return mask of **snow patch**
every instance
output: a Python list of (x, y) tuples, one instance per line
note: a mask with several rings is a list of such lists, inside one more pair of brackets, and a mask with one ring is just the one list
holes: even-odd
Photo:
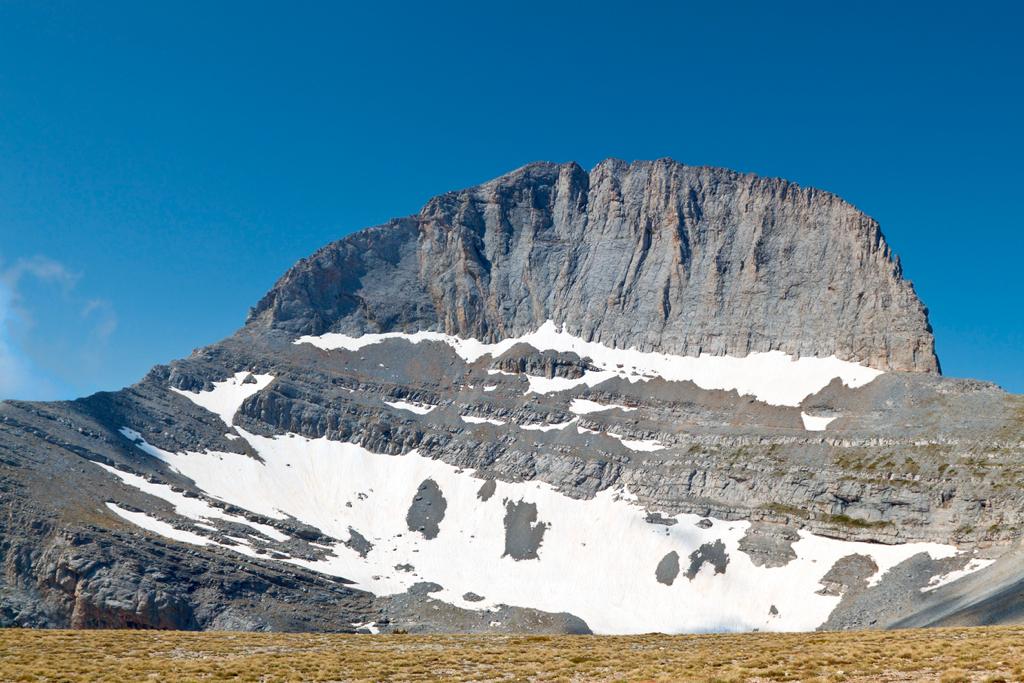
[(557, 327), (553, 321), (547, 321), (536, 332), (492, 343), (433, 332), (367, 334), (357, 337), (336, 333), (300, 336), (294, 343), (308, 343), (325, 350), (342, 349), (353, 351), (391, 339), (403, 339), (415, 344), (430, 340), (445, 343), (467, 362), (473, 362), (485, 355), (497, 357), (519, 343), (525, 343), (540, 351), (570, 352), (590, 359), (597, 370), (587, 372), (579, 379), (529, 377), (531, 392), (546, 393), (564, 390), (582, 385), (593, 386), (617, 375), (634, 382), (659, 377), (672, 381), (691, 381), (705, 390), (735, 390), (742, 395), (751, 395), (764, 402), (775, 405), (798, 406), (805, 397), (819, 391), (838, 376), (849, 388), (862, 386), (880, 375), (881, 371), (853, 362), (840, 360), (834, 356), (822, 358), (810, 357), (794, 358), (780, 351), (753, 353), (743, 357), (703, 355), (695, 357), (614, 348), (574, 336)]
[(801, 411), (801, 416), (805, 430), (810, 431), (824, 431), (828, 425), (839, 416), (824, 417), (812, 416)]
[(376, 625), (376, 621), (372, 621), (364, 623), (353, 623), (352, 626), (357, 629), (367, 629), (370, 633), (375, 635), (380, 633), (380, 629)]
[(520, 425), (521, 429), (529, 431), (540, 431), (544, 432), (563, 429), (575, 423), (578, 418), (573, 418), (570, 420), (565, 422), (552, 424), (542, 423)]
[[(187, 398), (198, 405), (218, 415), (228, 426), (232, 426), (233, 418), (242, 404), (246, 399), (262, 390), (274, 380), (273, 375), (266, 374), (256, 375), (246, 371), (242, 371), (225, 380), (213, 383), (214, 388), (208, 391), (194, 392), (182, 390), (171, 386), (171, 390)], [(246, 381), (251, 376), (253, 381)]]
[(197, 521), (217, 519), (250, 527), (267, 537), (279, 542), (291, 540), (289, 536), (272, 526), (252, 521), (240, 516), (228, 513), (198, 498), (186, 496), (182, 493), (176, 492), (168, 485), (151, 482), (141, 476), (120, 470), (105, 464), (93, 461), (95, 464), (118, 478), (125, 484), (169, 503), (174, 507), (176, 514)]
[(203, 546), (214, 544), (211, 540), (203, 536), (177, 528), (168, 523), (141, 512), (130, 511), (112, 502), (107, 502), (106, 506), (116, 514), (132, 524), (161, 536), (192, 545)]
[(154, 447), (144, 440), (140, 433), (127, 427), (123, 427), (118, 431), (140, 449), (158, 460), (162, 458), (163, 451)]
[(426, 414), (438, 407), (435, 405), (408, 402), (404, 401), (383, 401), (387, 406), (397, 409), (409, 411), (421, 415)]
[(462, 415), (461, 418), (464, 422), (471, 424), (489, 424), (498, 426), (505, 425), (506, 422), (498, 419), (474, 416), (470, 415)]
[(143, 440), (141, 433), (135, 430), (131, 429), (127, 427), (121, 427), (119, 432), (128, 439), (133, 442), (135, 442)]
[(943, 575), (939, 575), (933, 576), (928, 585), (920, 589), (921, 592), (930, 592), (940, 587), (958, 580), (968, 575), (985, 568), (992, 564), (997, 560), (993, 559), (973, 558), (961, 569), (955, 570)]
[(627, 448), (635, 451), (652, 452), (662, 450), (667, 447), (654, 439), (641, 440), (629, 439), (615, 433), (607, 432), (607, 435), (618, 440)]
[(637, 409), (618, 404), (603, 404), (586, 399), (577, 398), (572, 400), (569, 408), (570, 412), (579, 415), (584, 415), (614, 409), (619, 409), (625, 412), (630, 412)]

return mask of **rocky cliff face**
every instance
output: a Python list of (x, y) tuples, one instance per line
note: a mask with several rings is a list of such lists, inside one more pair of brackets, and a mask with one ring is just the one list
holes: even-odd
[(885, 242), (876, 222), (834, 195), (783, 181), (663, 160), (631, 163), (608, 159), (588, 173), (575, 164), (532, 164), (486, 184), (433, 198), (418, 215), (357, 234), (330, 245), (292, 269), (255, 308), (249, 322), (305, 334), (433, 330), (490, 341), (525, 334), (550, 319), (577, 336), (615, 346), (688, 355), (742, 355), (775, 349), (801, 356), (836, 356), (886, 370), (939, 372), (926, 311)]

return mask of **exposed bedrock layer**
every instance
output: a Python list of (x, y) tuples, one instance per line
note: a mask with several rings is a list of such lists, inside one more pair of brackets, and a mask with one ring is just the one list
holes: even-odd
[(249, 322), (305, 334), (432, 330), (489, 341), (522, 335), (551, 319), (575, 335), (614, 346), (692, 355), (703, 353), (739, 355), (776, 349), (797, 355), (836, 356), (886, 370), (939, 372), (927, 311), (905, 279), (876, 222), (835, 195), (784, 181), (715, 168), (686, 166), (670, 160), (627, 162), (607, 159), (588, 173), (575, 164), (534, 163), (485, 184), (431, 199), (419, 214), (351, 235), (298, 262), (253, 309)]

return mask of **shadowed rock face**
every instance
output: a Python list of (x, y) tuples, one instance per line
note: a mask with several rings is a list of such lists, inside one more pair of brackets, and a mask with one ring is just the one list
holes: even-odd
[(539, 352), (526, 344), (518, 344), (497, 359), (492, 364), (494, 369), (515, 374), (519, 373), (540, 376), (549, 378), (560, 377), (575, 379), (583, 376), (586, 370), (593, 369), (591, 365), (574, 354), (562, 354), (552, 351)]
[(535, 560), (539, 558), (537, 552), (541, 545), (547, 527), (546, 523), (537, 521), (537, 506), (533, 503), (506, 501), (506, 514), (504, 519), (505, 533), (505, 556), (509, 556), (516, 560)]
[(669, 551), (661, 560), (658, 564), (655, 571), (656, 579), (659, 582), (666, 585), (672, 585), (678, 575), (680, 570), (678, 553), (674, 551)]
[(428, 478), (419, 487), (408, 510), (406, 518), (409, 531), (421, 533), (427, 539), (435, 538), (439, 531), (439, 526), (444, 517), (447, 504), (445, 499), (436, 482)]
[(364, 559), (373, 548), (373, 544), (369, 541), (361, 534), (356, 530), (349, 526), (350, 538), (345, 545), (354, 550)]
[(834, 195), (784, 181), (712, 168), (687, 166), (668, 160), (628, 163), (608, 159), (588, 173), (575, 164), (534, 163), (483, 185), (433, 198), (418, 215), (344, 238), (295, 265), (253, 310), (249, 322), (303, 333), (437, 330), (490, 341), (533, 331), (549, 318), (576, 335), (610, 345), (690, 355), (704, 353), (739, 355), (776, 349), (799, 355), (836, 356), (886, 370), (939, 372), (926, 311), (885, 242), (876, 222)]
[(713, 567), (714, 573), (719, 574), (725, 573), (729, 560), (728, 554), (726, 553), (724, 544), (720, 541), (715, 542), (702, 545), (699, 548), (689, 555), (690, 564), (686, 574), (688, 579), (693, 580), (697, 575), (705, 563), (709, 564)]
[(496, 488), (496, 481), (492, 479), (486, 481), (479, 490), (477, 495), (480, 500), (484, 502), (488, 501), (495, 492)]

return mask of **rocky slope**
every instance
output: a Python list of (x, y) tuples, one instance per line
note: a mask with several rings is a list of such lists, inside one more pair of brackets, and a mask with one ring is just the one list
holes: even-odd
[(618, 632), (834, 628), (997, 620), (1018, 614), (1018, 530), (1024, 518), (1024, 400), (985, 383), (940, 377), (927, 316), (873, 221), (832, 195), (781, 181), (668, 162), (604, 162), (588, 174), (574, 164), (534, 164), (480, 186), (432, 199), (418, 215), (352, 234), (295, 265), (253, 309), (245, 326), (230, 338), (153, 371), (134, 387), (69, 403), (0, 403), (0, 624), (33, 626), (268, 629)]

